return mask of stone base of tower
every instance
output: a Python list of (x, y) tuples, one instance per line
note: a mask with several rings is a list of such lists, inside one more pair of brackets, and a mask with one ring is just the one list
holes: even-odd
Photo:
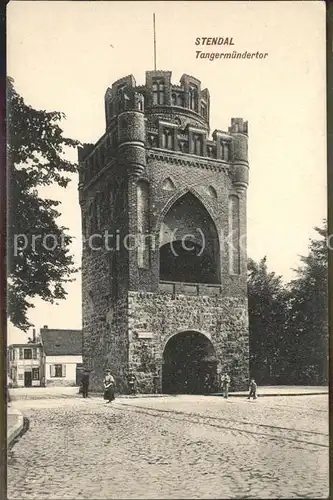
[[(170, 393), (200, 393), (215, 392), (217, 380), (213, 377), (218, 372), (229, 372), (232, 382), (232, 389), (241, 390), (248, 388), (249, 367), (248, 320), (247, 300), (233, 297), (159, 293), (129, 292), (129, 366), (136, 374), (140, 391), (148, 393), (156, 391), (157, 381), (159, 392)], [(157, 380), (155, 369), (159, 376)], [(206, 385), (204, 378), (208, 379)]]
[(85, 365), (91, 367), (91, 390), (102, 390), (103, 371), (109, 367), (117, 380), (117, 392), (127, 393), (126, 375), (130, 369), (136, 374), (139, 393), (206, 393), (219, 391), (218, 374), (228, 372), (231, 378), (231, 390), (245, 390), (248, 386), (249, 370), (248, 321), (247, 300), (235, 297), (178, 294), (141, 292), (129, 292), (127, 297), (117, 303), (112, 312), (112, 322), (107, 330), (98, 332), (94, 346), (88, 336), (85, 341), (84, 358)]

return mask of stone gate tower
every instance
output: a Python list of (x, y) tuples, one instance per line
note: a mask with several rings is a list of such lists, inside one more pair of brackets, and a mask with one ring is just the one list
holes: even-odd
[(109, 367), (116, 377), (119, 390), (126, 391), (126, 375), (129, 369), (135, 372), (141, 391), (186, 392), (199, 393), (217, 390), (218, 373), (222, 370), (229, 372), (234, 388), (242, 388), (248, 379), (248, 332), (246, 232), (246, 191), (248, 183), (247, 123), (240, 118), (232, 118), (228, 131), (215, 130), (209, 138), (210, 95), (207, 89), (202, 90), (200, 80), (186, 74), (182, 76), (179, 85), (172, 84), (170, 71), (148, 71), (144, 86), (137, 86), (132, 75), (115, 82), (105, 93), (106, 131), (96, 144), (86, 144), (79, 149), (79, 196), (82, 213), (82, 229), (84, 237), (82, 264), (84, 363), (92, 370), (91, 378), (94, 388), (100, 388), (104, 370)]

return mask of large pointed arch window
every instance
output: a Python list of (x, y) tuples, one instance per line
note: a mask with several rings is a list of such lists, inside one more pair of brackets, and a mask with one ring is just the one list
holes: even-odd
[(160, 280), (193, 283), (220, 283), (220, 248), (217, 229), (210, 215), (198, 198), (191, 193), (187, 193), (175, 202), (166, 214), (161, 225), (160, 236)]

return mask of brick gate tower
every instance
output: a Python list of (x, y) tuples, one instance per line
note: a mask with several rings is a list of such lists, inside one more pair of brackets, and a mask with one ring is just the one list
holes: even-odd
[(96, 144), (86, 144), (79, 149), (79, 196), (82, 214), (82, 230), (84, 238), (82, 264), (84, 363), (91, 371), (91, 381), (94, 389), (100, 389), (104, 370), (109, 367), (115, 376), (119, 391), (126, 392), (126, 375), (130, 369), (135, 372), (141, 392), (200, 393), (218, 390), (218, 372), (229, 372), (234, 388), (243, 388), (248, 379), (248, 329), (246, 231), (246, 193), (248, 182), (247, 123), (240, 118), (232, 118), (228, 131), (215, 130), (209, 138), (210, 95), (207, 89), (202, 90), (200, 80), (186, 74), (181, 77), (179, 86), (172, 84), (170, 71), (148, 71), (144, 86), (137, 86), (132, 75), (115, 82), (105, 93), (106, 131)]

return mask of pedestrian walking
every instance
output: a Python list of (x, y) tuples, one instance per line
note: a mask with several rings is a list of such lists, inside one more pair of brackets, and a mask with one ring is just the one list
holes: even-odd
[(160, 380), (159, 373), (159, 372), (156, 368), (153, 373), (153, 386), (154, 394), (157, 394), (159, 391), (159, 378)]
[(253, 399), (257, 399), (257, 385), (254, 379), (255, 378), (251, 378), (250, 382), (249, 391), (248, 399), (251, 399), (249, 398), (253, 397)]
[(6, 394), (5, 394), (7, 402), (7, 406), (10, 407), (11, 407), (11, 399), (9, 391), (9, 387), (10, 389), (13, 385), (13, 382), (11, 378), (7, 374), (7, 387), (6, 385), (5, 390)]
[(137, 380), (135, 374), (130, 370), (127, 376), (127, 380), (129, 391), (131, 395), (136, 395), (137, 391)]
[(83, 398), (87, 398), (88, 397), (89, 385), (89, 372), (86, 368), (83, 372), (81, 379), (81, 391)]
[(104, 400), (106, 400), (106, 405), (115, 399), (115, 382), (114, 378), (111, 373), (111, 369), (110, 371), (109, 369), (105, 371), (105, 376), (103, 381), (104, 389)]
[(226, 399), (228, 399), (230, 381), (230, 376), (226, 373), (224, 373), (222, 377), (222, 383), (223, 397)]

